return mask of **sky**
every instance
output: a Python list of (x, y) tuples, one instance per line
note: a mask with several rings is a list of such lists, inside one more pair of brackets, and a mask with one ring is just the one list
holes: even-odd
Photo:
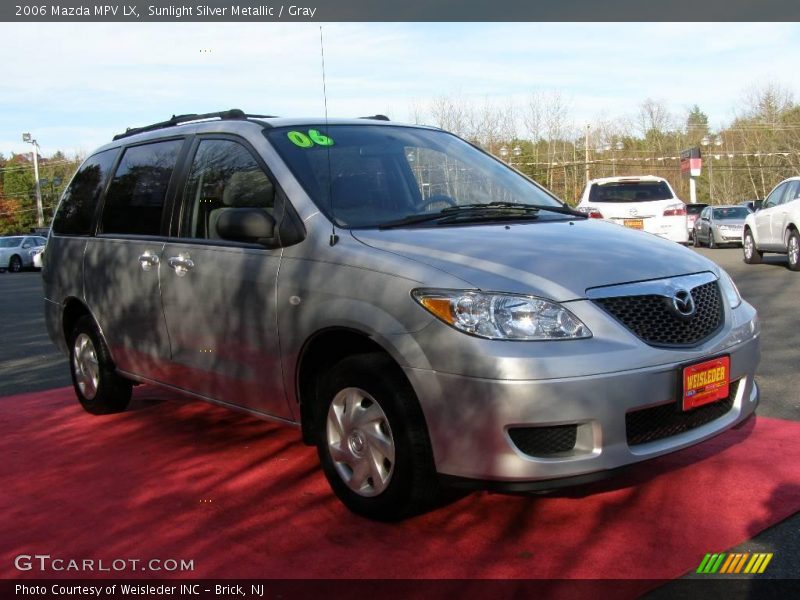
[[(729, 123), (747, 90), (775, 82), (800, 97), (796, 73), (800, 50), (800, 23), (620, 23), (324, 23), (323, 30), (328, 113), (332, 117), (353, 117), (383, 113), (398, 121), (410, 120), (412, 105), (423, 106), (435, 97), (454, 94), (469, 101), (524, 105), (532, 92), (558, 92), (566, 101), (576, 125), (600, 119), (633, 116), (647, 97), (664, 103), (673, 114), (682, 115), (695, 103), (709, 116), (712, 128)], [(20, 135), (30, 131), (46, 157), (57, 150), (86, 154), (126, 128), (164, 120), (175, 114), (208, 112), (237, 107), (251, 113), (297, 116), (324, 116), (319, 24), (308, 23), (0, 23), (0, 52), (4, 57), (0, 90), (0, 152), (6, 155), (31, 151)]]

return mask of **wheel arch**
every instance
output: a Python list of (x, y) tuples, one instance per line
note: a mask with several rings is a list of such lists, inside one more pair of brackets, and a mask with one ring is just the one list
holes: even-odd
[(295, 398), (300, 410), (300, 422), (304, 444), (314, 444), (313, 434), (316, 415), (314, 409), (318, 385), (324, 373), (340, 361), (351, 356), (366, 354), (381, 354), (391, 361), (395, 375), (403, 378), (413, 391), (413, 387), (403, 371), (402, 367), (393, 353), (373, 337), (362, 331), (348, 327), (332, 326), (316, 332), (306, 340), (299, 353), (295, 371)]
[(67, 298), (63, 303), (62, 316), (62, 332), (66, 347), (69, 352), (69, 344), (70, 336), (78, 320), (84, 316), (89, 316), (93, 320), (97, 327), (100, 336), (107, 349), (113, 364), (113, 357), (104, 332), (101, 325), (95, 316), (85, 303), (75, 296)]

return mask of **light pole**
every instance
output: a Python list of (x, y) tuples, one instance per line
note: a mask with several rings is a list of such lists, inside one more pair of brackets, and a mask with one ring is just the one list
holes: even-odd
[[(707, 147), (712, 144), (719, 148), (722, 144), (721, 136), (710, 134), (705, 136), (701, 140), (701, 144), (703, 147)], [(713, 204), (713, 165), (714, 155), (710, 153), (709, 158), (709, 196), (710, 204)]]
[(40, 184), (39, 180), (38, 157), (38, 143), (36, 139), (33, 139), (30, 133), (23, 133), (22, 138), (23, 142), (32, 144), (33, 148), (33, 157), (34, 167), (35, 185), (37, 208), (37, 223), (40, 228), (44, 226), (43, 210)]

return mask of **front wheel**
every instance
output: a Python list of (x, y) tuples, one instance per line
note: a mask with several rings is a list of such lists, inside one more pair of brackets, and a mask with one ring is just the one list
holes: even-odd
[(712, 230), (709, 230), (709, 232), (708, 245), (709, 249), (715, 249), (718, 247)]
[(697, 248), (701, 246), (701, 245), (698, 234), (695, 230), (692, 235), (692, 237), (693, 247)]
[(743, 248), (744, 262), (748, 264), (758, 264), (762, 262), (763, 254), (757, 248), (751, 231), (749, 229), (745, 231), (743, 242)]
[(372, 519), (386, 521), (397, 520), (420, 512), (430, 507), (437, 495), (437, 480), (429, 437), (422, 413), (413, 390), (391, 359), (378, 354), (351, 356), (336, 364), (324, 377), (319, 389), (315, 426), (318, 454), (327, 479), (337, 497), (353, 512)]
[(98, 415), (115, 413), (124, 411), (130, 402), (133, 384), (116, 373), (107, 348), (93, 319), (87, 315), (78, 319), (70, 338), (70, 362), (73, 385), (80, 403), (87, 412)]
[(788, 263), (789, 269), (796, 271), (800, 271), (800, 236), (797, 231), (792, 230), (789, 234), (787, 247)]
[(22, 268), (22, 263), (21, 258), (17, 255), (15, 255), (10, 258), (8, 268), (9, 272), (16, 273), (20, 272)]

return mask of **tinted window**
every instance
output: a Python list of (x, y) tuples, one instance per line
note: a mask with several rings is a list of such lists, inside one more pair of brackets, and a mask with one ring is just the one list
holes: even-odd
[(91, 233), (91, 229), (93, 217), (97, 203), (118, 151), (114, 149), (93, 155), (86, 160), (75, 175), (65, 192), (54, 218), (52, 226), (53, 231), (60, 234), (77, 235), (87, 235)]
[(688, 215), (695, 215), (700, 214), (703, 209), (705, 208), (706, 204), (686, 204), (686, 210)]
[(642, 202), (672, 199), (673, 196), (666, 182), (662, 181), (621, 181), (602, 184), (595, 184), (591, 187), (589, 201), (594, 202)]
[(102, 232), (111, 233), (150, 235), (158, 235), (161, 231), (161, 221), (164, 203), (171, 176), (182, 144), (182, 140), (173, 140), (128, 148), (123, 155), (107, 193), (103, 211)]
[(225, 210), (249, 207), (261, 208), (272, 215), (274, 206), (273, 186), (265, 173), (248, 150), (239, 143), (228, 140), (203, 140), (198, 146), (184, 192), (184, 208), (186, 216), (183, 223), (183, 235), (187, 237), (216, 239), (220, 238), (216, 230), (216, 223)]

